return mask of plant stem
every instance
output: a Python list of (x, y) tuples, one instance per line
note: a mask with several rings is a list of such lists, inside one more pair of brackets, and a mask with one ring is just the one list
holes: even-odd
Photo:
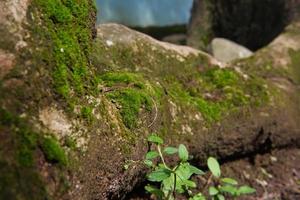
[(176, 198), (176, 174), (174, 171), (174, 185), (173, 194), (175, 200)]
[(169, 169), (169, 168), (166, 164), (164, 160), (164, 158), (162, 154), (160, 145), (157, 145), (157, 147), (159, 154), (164, 166), (165, 166), (165, 168)]
[(210, 183), (212, 179), (213, 175), (211, 173), (209, 177), (210, 178), (208, 178), (206, 183), (202, 190), (202, 194), (204, 192)]

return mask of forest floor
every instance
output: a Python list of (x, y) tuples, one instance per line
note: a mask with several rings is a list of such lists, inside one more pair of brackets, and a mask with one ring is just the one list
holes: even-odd
[[(276, 150), (267, 153), (248, 156), (248, 157), (226, 162), (222, 165), (222, 170), (223, 176), (233, 177), (238, 180), (242, 184), (250, 185), (257, 190), (256, 194), (250, 196), (237, 198), (241, 200), (300, 200), (300, 149), (283, 149), (281, 150)], [(143, 187), (141, 187), (128, 196), (127, 200), (144, 200), (153, 199), (143, 192)], [(183, 197), (177, 197), (177, 199), (188, 199)], [(198, 179), (199, 185), (201, 185), (201, 181)]]

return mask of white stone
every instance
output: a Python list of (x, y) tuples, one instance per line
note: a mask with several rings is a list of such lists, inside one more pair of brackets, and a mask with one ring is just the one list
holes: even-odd
[(245, 58), (249, 57), (253, 55), (253, 52), (248, 49), (247, 48), (236, 43), (232, 41), (222, 38), (216, 38), (212, 40), (211, 44), (211, 48), (213, 56), (219, 61), (227, 63), (237, 59)]

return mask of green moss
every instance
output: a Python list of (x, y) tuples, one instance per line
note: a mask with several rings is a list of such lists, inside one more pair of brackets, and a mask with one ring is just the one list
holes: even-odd
[(0, 108), (0, 134), (2, 138), (0, 148), (0, 199), (47, 199), (47, 193), (37, 168), (35, 164), (38, 156), (37, 152), (38, 150), (39, 134), (31, 130), (28, 121), (25, 119), (21, 118), (5, 109)]
[(222, 88), (234, 85), (236, 85), (239, 79), (237, 73), (231, 70), (225, 69), (216, 68), (207, 71), (202, 75), (201, 76), (208, 84), (212, 84), (217, 88)]
[(160, 91), (158, 87), (154, 87), (149, 83), (146, 82), (141, 75), (125, 72), (109, 72), (111, 73), (106, 73), (100, 76), (103, 85), (110, 88), (106, 94), (106, 96), (116, 102), (119, 106), (121, 116), (124, 123), (126, 127), (131, 129), (137, 127), (137, 121), (140, 110), (144, 108), (147, 111), (151, 111), (153, 105), (152, 98), (158, 98), (160, 95)]
[(63, 149), (59, 143), (55, 138), (51, 137), (47, 137), (45, 138), (44, 138), (41, 144), (41, 147), (44, 153), (46, 158), (48, 161), (58, 163), (63, 165), (67, 165), (67, 157)]
[(35, 162), (36, 152), (40, 145), (48, 161), (53, 162), (57, 162), (63, 165), (67, 165), (67, 157), (64, 152), (58, 141), (53, 138), (43, 138), (42, 134), (39, 134), (33, 131), (29, 127), (28, 122), (16, 116), (9, 112), (4, 109), (0, 109), (0, 125), (4, 125), (12, 128), (13, 132), (12, 134), (15, 138), (16, 150), (16, 159), (19, 165), (23, 167), (33, 167)]
[(168, 89), (168, 94), (173, 98), (180, 102), (183, 102), (188, 104), (192, 101), (192, 97), (193, 98), (189, 90), (184, 89), (184, 85), (177, 81), (175, 78), (171, 77), (171, 78), (169, 77), (167, 81), (168, 81), (167, 85), (169, 86)]
[(38, 140), (38, 136), (37, 134), (25, 129), (24, 129), (17, 135), (19, 146), (17, 154), (17, 159), (20, 165), (26, 167), (28, 167), (33, 166), (34, 162), (34, 157), (36, 149), (37, 151)]
[(292, 68), (292, 70), (291, 75), (296, 83), (300, 84), (300, 51), (298, 50), (299, 51), (290, 50), (289, 53), (291, 58), (292, 64), (291, 62)]
[[(34, 5), (37, 10), (35, 13), (35, 20), (42, 20), (42, 25), (33, 30), (39, 34), (44, 46), (45, 55), (43, 58), (52, 69), (53, 84), (56, 92), (68, 100), (72, 97), (71, 92), (72, 90), (76, 92), (75, 95), (82, 95), (85, 91), (84, 84), (90, 84), (91, 79), (89, 75), (89, 66), (88, 57), (91, 46), (92, 36), (92, 28), (94, 21), (91, 21), (91, 13), (95, 9), (94, 5), (91, 5), (89, 0), (76, 1), (64, 0), (34, 0), (32, 4)], [(36, 25), (41, 23), (35, 22)], [(38, 13), (44, 13), (41, 15)]]
[(28, 126), (25, 121), (16, 116), (9, 112), (4, 109), (0, 108), (0, 125), (11, 127), (13, 129), (13, 133), (12, 134), (15, 138), (15, 142), (17, 146), (16, 159), (17, 160), (19, 165), (25, 167), (29, 167), (33, 166), (34, 162), (34, 155), (37, 149), (38, 139), (38, 134), (32, 131), (31, 130)]
[(74, 150), (76, 149), (76, 144), (75, 140), (70, 137), (67, 137), (65, 140), (65, 145), (71, 149)]
[(168, 93), (173, 99), (173, 100), (181, 105), (191, 106), (196, 108), (202, 115), (208, 124), (221, 120), (225, 116), (229, 113), (237, 110), (242, 107), (250, 105), (259, 106), (269, 101), (269, 94), (264, 82), (262, 80), (255, 77), (251, 77), (247, 80), (243, 80), (238, 73), (231, 69), (209, 68), (204, 71), (187, 78), (188, 81), (180, 79), (176, 79), (173, 77), (167, 79), (167, 87)]
[(194, 100), (198, 109), (206, 120), (207, 120), (208, 123), (213, 123), (211, 122), (219, 121), (221, 118), (222, 110), (222, 106), (218, 103), (210, 102), (200, 98), (195, 98)]
[(93, 108), (92, 108), (88, 106), (83, 106), (81, 109), (81, 113), (82, 117), (88, 120), (88, 121), (92, 121), (93, 119)]
[(107, 73), (103, 75), (100, 77), (106, 85), (110, 87), (117, 84), (131, 84), (134, 86), (142, 89), (146, 87), (145, 86), (141, 77), (137, 74), (126, 72), (118, 73), (110, 72), (112, 73)]
[(0, 124), (3, 125), (10, 125), (18, 121), (13, 114), (9, 112), (2, 108), (0, 108)]
[(45, 185), (38, 173), (33, 169), (29, 168), (17, 167), (8, 162), (3, 161), (0, 157), (0, 199), (27, 199), (36, 200), (45, 199), (49, 199), (46, 188), (43, 186)]
[[(131, 66), (142, 66), (140, 70), (150, 70), (150, 77), (148, 71), (143, 73), (148, 74), (144, 77), (150, 79), (157, 76), (160, 83), (175, 102), (180, 104), (198, 109), (202, 114), (207, 123), (212, 123), (221, 120), (223, 116), (238, 109), (238, 108), (250, 105), (260, 106), (268, 101), (268, 96), (264, 81), (251, 75), (247, 81), (233, 69), (228, 68), (222, 69), (215, 67), (207, 67), (207, 60), (201, 57), (189, 57), (185, 62), (178, 62), (173, 56), (166, 57), (165, 53), (161, 53), (147, 49), (147, 45), (143, 45), (143, 53), (138, 53), (134, 54), (133, 59), (121, 56), (126, 52), (134, 52), (129, 48), (121, 47), (110, 47), (107, 53), (102, 52), (106, 56), (97, 56), (95, 61), (107, 65), (107, 70), (111, 69), (115, 70), (115, 66), (123, 66), (129, 70), (135, 69)], [(104, 85), (118, 88), (127, 87), (129, 86), (135, 88), (140, 84), (140, 88), (144, 88), (144, 80), (141, 81), (137, 75), (133, 73), (107, 73), (101, 77)], [(136, 117), (137, 108), (125, 106), (127, 110), (122, 112), (122, 104), (121, 111), (123, 118), (130, 109), (134, 109), (133, 114), (128, 119)], [(120, 100), (120, 96), (128, 94), (122, 94), (119, 92), (109, 96)], [(201, 72), (196, 71), (196, 66), (201, 66)], [(144, 56), (153, 57), (156, 59), (149, 59)], [(99, 49), (106, 49), (99, 44)]]
[(144, 105), (147, 110), (151, 110), (152, 104), (151, 99), (145, 92), (134, 89), (129, 88), (121, 91), (116, 91), (109, 94), (108, 93), (108, 97), (116, 101), (121, 106), (120, 110), (121, 109), (120, 113), (122, 117), (124, 123), (126, 127), (131, 128), (135, 128), (137, 125), (137, 121), (140, 110)]

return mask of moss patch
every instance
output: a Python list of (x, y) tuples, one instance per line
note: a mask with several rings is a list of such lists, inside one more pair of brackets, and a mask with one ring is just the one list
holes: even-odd
[(41, 144), (41, 147), (44, 153), (47, 160), (51, 162), (63, 164), (61, 165), (67, 165), (67, 157), (64, 151), (59, 143), (55, 138), (51, 137), (48, 137), (44, 138)]
[(251, 77), (247, 80), (243, 79), (237, 72), (232, 69), (208, 68), (203, 71), (195, 74), (191, 77), (184, 81), (180, 81), (171, 77), (168, 78), (166, 85), (170, 95), (174, 101), (182, 105), (195, 106), (209, 124), (220, 120), (232, 111), (238, 110), (238, 108), (245, 106), (258, 106), (262, 105), (268, 101), (269, 97), (268, 91), (263, 80), (255, 77)]
[(123, 89), (125, 90), (113, 92), (109, 94), (108, 95), (109, 98), (115, 100), (121, 106), (120, 110), (121, 109), (120, 113), (122, 117), (124, 123), (126, 127), (131, 128), (135, 128), (137, 124), (139, 112), (143, 105), (148, 111), (151, 110), (152, 104), (150, 97), (144, 92), (136, 89)]
[(35, 165), (37, 161), (38, 140), (39, 140), (38, 134), (31, 130), (27, 122), (4, 109), (0, 107), (0, 136), (1, 140), (0, 155), (0, 199), (16, 199), (17, 195), (21, 199), (44, 199), (47, 197), (47, 193), (38, 171)]
[(292, 68), (291, 68), (292, 70), (291, 75), (296, 83), (300, 84), (300, 51), (298, 50), (299, 51), (290, 50), (289, 53), (291, 58), (292, 64)]
[(35, 154), (40, 145), (41, 146), (46, 158), (51, 162), (57, 162), (63, 165), (67, 164), (67, 158), (64, 151), (59, 143), (55, 138), (49, 137), (44, 138), (43, 134), (39, 134), (31, 130), (30, 126), (29, 126), (27, 121), (16, 116), (5, 110), (0, 108), (0, 125), (4, 126), (11, 127), (12, 131), (16, 141), (15, 141), (18, 148), (16, 153), (18, 164), (25, 167), (32, 167), (35, 161), (34, 159), (36, 158)]
[[(0, 107), (0, 136), (1, 140), (0, 153), (0, 199), (48, 199), (48, 195), (46, 189), (46, 183), (44, 183), (39, 170), (40, 155), (41, 149), (44, 154), (47, 161), (57, 165), (53, 166), (61, 166), (57, 172), (63, 177), (62, 170), (66, 169), (65, 167), (68, 163), (67, 155), (57, 140), (51, 137), (44, 137), (45, 133), (38, 133), (31, 129), (32, 125), (26, 118), (22, 118)], [(58, 184), (63, 184), (61, 179)]]
[(158, 98), (160, 89), (157, 87), (154, 88), (150, 83), (145, 81), (141, 75), (132, 73), (124, 72), (113, 72), (109, 73), (106, 73), (100, 76), (107, 97), (114, 101), (118, 104), (123, 121), (126, 127), (131, 129), (137, 126), (138, 117), (141, 109), (145, 109), (147, 111), (151, 111), (153, 104), (153, 99)]
[(94, 117), (93, 112), (93, 108), (89, 106), (83, 106), (81, 109), (81, 115), (82, 117), (90, 122), (93, 121)]
[(44, 47), (43, 60), (44, 58), (51, 69), (52, 73), (53, 84), (56, 92), (69, 101), (72, 96), (82, 95), (86, 93), (86, 89), (85, 85), (91, 85), (92, 81), (90, 66), (88, 60), (88, 56), (91, 48), (92, 36), (92, 32), (91, 28), (94, 22), (91, 18), (91, 14), (95, 9), (90, 0), (77, 1), (61, 0), (35, 0), (31, 3), (38, 11), (34, 12), (36, 20), (35, 24), (38, 24), (37, 20), (42, 20), (42, 26), (36, 26), (34, 31), (40, 35), (43, 42)]
[[(264, 80), (259, 77), (256, 73), (248, 72), (248, 78), (241, 77), (243, 76), (232, 68), (221, 69), (210, 65), (207, 57), (200, 55), (197, 56), (193, 55), (180, 59), (180, 56), (173, 52), (160, 49), (151, 48), (147, 41), (140, 41), (135, 44), (135, 47), (128, 46), (118, 43), (108, 47), (99, 39), (97, 41), (95, 50), (93, 54), (93, 61), (100, 71), (112, 71), (127, 70), (131, 72), (126, 74), (108, 73), (103, 78), (104, 85), (111, 87), (128, 87), (128, 85), (136, 89), (139, 87), (143, 90), (143, 84), (139, 85), (141, 81), (135, 76), (136, 71), (143, 73), (146, 80), (154, 80), (160, 83), (164, 89), (161, 95), (165, 93), (173, 99), (179, 106), (183, 106), (195, 109), (202, 113), (203, 117), (208, 124), (221, 120), (225, 116), (246, 106), (258, 106), (267, 103), (269, 99), (269, 92)], [(129, 94), (123, 94), (119, 92), (109, 95), (121, 101), (120, 96)], [(121, 108), (122, 115), (125, 115)]]

